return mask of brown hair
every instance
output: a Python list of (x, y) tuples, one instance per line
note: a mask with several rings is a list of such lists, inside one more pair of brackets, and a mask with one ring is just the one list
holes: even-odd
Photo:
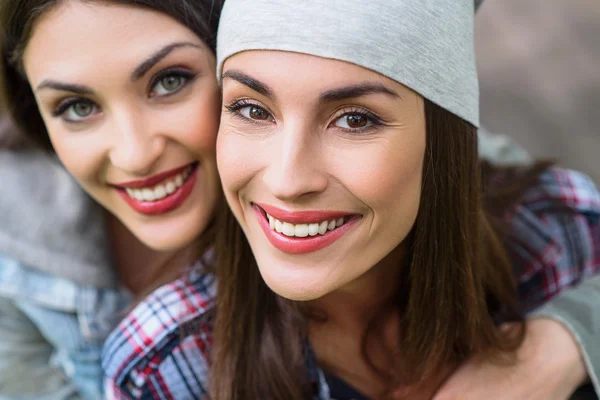
[[(1, 0), (0, 5), (0, 46), (2, 56), (0, 60), (0, 111), (11, 116), (18, 132), (26, 137), (22, 142), (27, 141), (35, 144), (45, 150), (52, 152), (52, 146), (29, 83), (23, 71), (22, 62), (23, 53), (38, 18), (52, 8), (62, 3), (63, 0)], [(224, 0), (111, 0), (79, 0), (83, 1), (103, 1), (149, 8), (167, 14), (193, 31), (214, 52), (216, 48), (216, 36), (218, 21)], [(11, 143), (15, 141), (15, 130), (11, 134)]]
[(1, 114), (0, 119), (0, 149), (16, 150), (20, 150), (25, 149), (32, 147), (32, 145), (25, 136), (19, 133), (10, 117)]
[[(12, 120), (5, 122), (4, 129), (0, 129), (0, 149), (14, 149), (38, 147), (49, 152), (54, 152), (51, 143), (28, 80), (24, 73), (22, 63), (23, 53), (36, 22), (44, 13), (61, 4), (64, 0), (1, 0), (0, 5), (0, 47), (1, 51), (0, 68), (0, 114), (8, 113)], [(216, 49), (216, 35), (219, 17), (225, 0), (79, 0), (88, 2), (101, 1), (143, 7), (155, 10), (170, 16), (193, 31), (214, 53)], [(181, 269), (170, 268), (170, 264), (148, 277), (149, 283), (140, 296), (146, 295), (155, 288), (181, 276)], [(214, 218), (208, 225), (200, 238), (194, 251), (200, 254), (214, 243), (215, 225)]]
[[(498, 361), (511, 360), (515, 350), (523, 340), (524, 322), (519, 310), (510, 262), (501, 240), (502, 231), (500, 221), (504, 209), (519, 197), (508, 196), (496, 202), (486, 197), (493, 210), (493, 217), (482, 207), (481, 174), (478, 164), (476, 128), (431, 102), (425, 101), (427, 141), (423, 170), (421, 203), (415, 225), (406, 240), (409, 255), (403, 261), (398, 302), (394, 305), (402, 312), (398, 345), (402, 352), (392, 371), (382, 371), (391, 382), (413, 383), (434, 378), (447, 366), (454, 366), (477, 353)], [(214, 400), (277, 399), (301, 400), (310, 398), (311, 388), (307, 379), (303, 349), (307, 336), (304, 316), (299, 305), (272, 292), (263, 281), (248, 243), (231, 211), (225, 210), (217, 240), (217, 260), (216, 273), (219, 281), (211, 389)], [(510, 332), (497, 329), (497, 321), (514, 321), (516, 328)], [(512, 193), (520, 193), (522, 186), (512, 188)], [(363, 353), (368, 363), (369, 357), (363, 344)], [(536, 175), (542, 170), (538, 168), (529, 175)]]

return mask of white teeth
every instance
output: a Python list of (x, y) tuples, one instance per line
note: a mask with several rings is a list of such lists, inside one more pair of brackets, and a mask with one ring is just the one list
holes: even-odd
[(172, 194), (177, 188), (177, 186), (172, 182), (168, 182), (166, 185), (166, 190), (167, 194)]
[(193, 166), (189, 166), (185, 171), (166, 181), (153, 187), (137, 189), (133, 188), (125, 188), (126, 193), (132, 198), (141, 201), (153, 201), (160, 200), (174, 193), (179, 188), (182, 186), (193, 170)]
[(297, 237), (307, 237), (309, 234), (309, 228), (308, 224), (299, 224), (294, 226), (294, 235)]
[(300, 224), (293, 224), (281, 221), (268, 214), (266, 214), (269, 225), (271, 229), (290, 237), (303, 237), (320, 235), (324, 235), (328, 230), (331, 231), (341, 226), (346, 222), (346, 218), (340, 218), (336, 220), (324, 221), (320, 223)]
[(154, 196), (156, 200), (162, 199), (162, 198), (166, 197), (167, 193), (166, 192), (166, 188), (165, 188), (162, 186), (157, 186), (154, 190)]
[(143, 201), (144, 199), (144, 198), (143, 194), (141, 190), (135, 190), (133, 191), (134, 197), (138, 200)]
[(294, 236), (295, 234), (295, 229), (293, 224), (285, 222), (283, 222), (282, 233), (287, 236)]
[(324, 234), (327, 232), (328, 224), (328, 222), (326, 221), (324, 221), (319, 224), (319, 234), (323, 235)]
[(143, 199), (146, 201), (154, 201), (155, 199), (154, 193), (152, 190), (148, 189), (143, 189), (142, 191)]

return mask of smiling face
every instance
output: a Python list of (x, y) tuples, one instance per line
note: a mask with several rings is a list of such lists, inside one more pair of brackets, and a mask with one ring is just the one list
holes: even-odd
[(193, 32), (167, 15), (140, 7), (126, 6), (111, 2), (90, 2), (68, 1), (50, 10), (37, 21), (24, 53), (24, 67), (55, 150), (64, 165), (90, 195), (118, 218), (145, 244), (157, 250), (171, 250), (183, 248), (198, 238), (210, 221), (218, 196), (219, 187), (215, 159), (215, 143), (218, 124), (220, 93), (214, 74), (215, 62), (213, 54)]
[(217, 146), (218, 163), (226, 198), (248, 239), (265, 282), (278, 294), (294, 300), (312, 300), (352, 284), (402, 244), (414, 224), (419, 206), (422, 170), (426, 140), (423, 97), (400, 84), (374, 72), (349, 63), (296, 53), (272, 51), (248, 51), (233, 56), (225, 62), (223, 72), (223, 110)]

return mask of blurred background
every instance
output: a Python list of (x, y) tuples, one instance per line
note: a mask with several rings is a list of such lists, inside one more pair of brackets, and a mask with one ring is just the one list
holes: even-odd
[(523, 146), (534, 156), (555, 158), (563, 165), (584, 171), (595, 179), (596, 183), (600, 183), (600, 0), (485, 0), (476, 19), (476, 48), (480, 75), (481, 103), (481, 121), (491, 132), (506, 134)]

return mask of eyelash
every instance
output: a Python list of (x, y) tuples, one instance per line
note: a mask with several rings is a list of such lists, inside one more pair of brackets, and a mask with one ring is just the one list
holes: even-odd
[(225, 105), (225, 107), (228, 111), (233, 117), (241, 119), (243, 121), (253, 123), (260, 123), (260, 122), (247, 118), (240, 113), (239, 114), (239, 110), (245, 107), (252, 106), (263, 109), (270, 115), (273, 115), (269, 110), (262, 106), (247, 99), (240, 99), (232, 101), (229, 105)]
[(184, 79), (185, 81), (178, 90), (172, 93), (165, 95), (160, 97), (168, 97), (176, 94), (180, 92), (183, 88), (187, 86), (191, 83), (197, 78), (198, 74), (182, 68), (180, 67), (173, 67), (162, 71), (157, 74), (152, 80), (148, 90), (150, 93), (160, 81), (164, 78), (170, 76), (178, 77)]
[[(353, 107), (351, 108), (344, 108), (338, 111), (331, 124), (343, 117), (349, 115), (358, 115), (367, 119), (372, 125), (364, 128), (356, 128), (352, 129), (339, 128), (347, 132), (356, 133), (364, 133), (385, 125), (386, 123), (374, 113), (362, 108)], [(233, 117), (238, 118), (245, 122), (255, 123), (259, 123), (261, 122), (246, 118), (238, 111), (244, 107), (253, 106), (265, 110), (269, 115), (273, 115), (268, 109), (258, 104), (247, 99), (239, 99), (233, 101), (229, 104), (224, 106)]]
[(362, 128), (349, 128), (351, 129), (337, 127), (338, 129), (342, 129), (347, 132), (356, 133), (366, 133), (376, 129), (387, 124), (382, 119), (372, 112), (367, 110), (363, 108), (353, 107), (346, 107), (348, 108), (343, 108), (338, 111), (333, 119), (332, 124), (336, 121), (345, 116), (352, 115), (357, 115), (366, 118), (372, 125)]
[(95, 105), (94, 102), (82, 97), (70, 97), (65, 100), (61, 101), (57, 107), (52, 111), (51, 115), (54, 117), (58, 117), (62, 115), (72, 106), (79, 103), (85, 103)]
[[(198, 74), (182, 68), (175, 67), (164, 70), (155, 75), (149, 86), (148, 92), (151, 94), (158, 83), (164, 78), (170, 76), (178, 77), (184, 79), (184, 81), (178, 89), (171, 93), (158, 96), (164, 98), (177, 94), (191, 83), (197, 78)], [(58, 105), (50, 114), (54, 117), (60, 117), (71, 107), (76, 104), (83, 103), (96, 107), (99, 107), (92, 100), (82, 97), (69, 97), (59, 102)], [(72, 123), (79, 123), (83, 121), (73, 121), (65, 119), (65, 122)], [(157, 96), (150, 96), (151, 98)]]

